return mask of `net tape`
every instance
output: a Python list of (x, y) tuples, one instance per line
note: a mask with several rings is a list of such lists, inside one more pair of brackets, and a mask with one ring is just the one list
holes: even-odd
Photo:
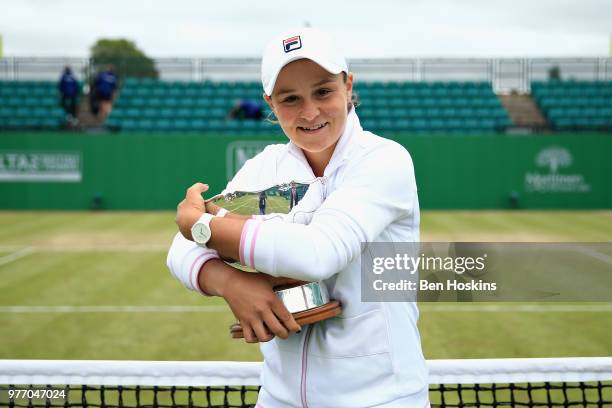
[[(36, 360), (0, 360), (0, 406), (23, 407), (252, 407), (256, 401), (262, 364), (250, 362), (71, 361)], [(435, 360), (428, 361), (431, 407), (437, 407), (601, 407), (612, 406), (612, 357), (595, 358)], [(54, 400), (34, 399), (7, 400), (8, 390), (24, 388), (18, 384), (26, 384), (29, 389), (53, 387), (66, 390), (69, 398)]]

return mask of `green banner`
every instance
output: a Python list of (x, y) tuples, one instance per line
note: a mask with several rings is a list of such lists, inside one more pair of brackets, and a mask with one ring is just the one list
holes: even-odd
[[(219, 192), (228, 180), (243, 163), (270, 143), (283, 143), (287, 140), (281, 137), (188, 135), (70, 134), (26, 134), (8, 133), (1, 136), (0, 153), (0, 209), (98, 209), (128, 210), (173, 209), (183, 197), (187, 187), (198, 181), (209, 183), (213, 192)], [(506, 135), (459, 136), (404, 136), (392, 137), (410, 151), (414, 162), (421, 206), (426, 209), (576, 208), (612, 208), (612, 188), (609, 180), (612, 175), (612, 162), (607, 156), (612, 149), (612, 138), (608, 135), (581, 135), (510, 136)]]

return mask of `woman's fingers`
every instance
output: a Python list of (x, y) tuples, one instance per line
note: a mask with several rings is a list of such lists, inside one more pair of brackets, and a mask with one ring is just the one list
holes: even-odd
[(286, 340), (290, 333), (301, 329), (284, 305), (272, 290), (272, 285), (267, 275), (250, 273), (232, 269), (232, 279), (228, 280), (222, 291), (225, 299), (235, 316), (240, 322), (243, 329), (245, 341), (250, 342), (266, 342), (277, 336)]
[(264, 325), (263, 321), (258, 319), (252, 322), (252, 328), (258, 341), (261, 342), (267, 342), (273, 339), (274, 335), (270, 333), (268, 329)]
[(268, 310), (262, 316), (266, 326), (273, 334), (283, 339), (288, 338), (289, 333), (287, 329), (283, 325), (272, 311), (273, 310)]
[(301, 327), (298, 325), (293, 316), (287, 309), (283, 303), (277, 298), (276, 301), (272, 303), (272, 311), (277, 318), (281, 321), (285, 328), (292, 332), (296, 332), (301, 330)]
[(240, 323), (243, 331), (243, 335), (246, 342), (249, 343), (257, 343), (258, 341), (256, 336), (255, 336), (251, 327), (246, 321), (241, 321)]
[(186, 198), (191, 201), (191, 200), (195, 200), (197, 201), (198, 199), (203, 201), (201, 194), (209, 190), (209, 185), (198, 182), (198, 183), (193, 184), (192, 186), (188, 188), (186, 194)]
[(190, 232), (192, 226), (206, 210), (204, 200), (201, 194), (209, 189), (208, 184), (196, 183), (189, 187), (186, 191), (185, 199), (181, 201), (177, 207), (177, 212), (175, 221), (179, 228), (179, 230), (186, 239), (192, 240), (191, 231)]

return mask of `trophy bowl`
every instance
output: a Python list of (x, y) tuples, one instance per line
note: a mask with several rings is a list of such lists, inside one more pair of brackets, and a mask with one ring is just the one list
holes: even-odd
[[(230, 213), (249, 217), (283, 217), (286, 222), (308, 224), (312, 215), (322, 201), (322, 191), (319, 178), (311, 182), (291, 182), (275, 185), (269, 188), (252, 191), (240, 190), (225, 192), (212, 198), (206, 202), (227, 209)], [(341, 311), (341, 306), (339, 302), (330, 298), (327, 288), (322, 282), (307, 282), (295, 280), (291, 280), (273, 288), (276, 295), (282, 302), (300, 326), (315, 323), (338, 315)], [(244, 334), (239, 322), (231, 326), (230, 331), (232, 338), (243, 338)], [(237, 262), (227, 260), (228, 264), (244, 271), (257, 273), (258, 272)]]

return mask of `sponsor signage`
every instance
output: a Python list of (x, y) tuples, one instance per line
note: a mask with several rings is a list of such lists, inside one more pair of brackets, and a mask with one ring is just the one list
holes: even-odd
[(81, 182), (82, 178), (82, 158), (80, 152), (52, 151), (0, 151), (0, 182)]
[(543, 168), (543, 171), (527, 172), (525, 175), (525, 190), (528, 192), (551, 193), (587, 193), (591, 191), (591, 186), (587, 182), (584, 175), (580, 173), (572, 172), (571, 167), (574, 161), (573, 157), (570, 151), (564, 147), (554, 146), (549, 146), (539, 151), (535, 158), (535, 164), (539, 167)]

